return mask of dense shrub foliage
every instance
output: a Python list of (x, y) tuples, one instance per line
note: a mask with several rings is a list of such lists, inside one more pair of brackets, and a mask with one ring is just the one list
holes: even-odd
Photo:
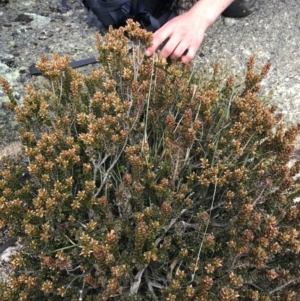
[(109, 31), (104, 41), (97, 35), (97, 45), (101, 67), (87, 76), (69, 68), (69, 58), (56, 55), (49, 61), (44, 55), (38, 65), (46, 80), (43, 87), (28, 86), (23, 106), (18, 106), (6, 81), (2, 79), (1, 86), (11, 99), (10, 107), (14, 110), (20, 126), (20, 137), (23, 147), (22, 156), (13, 160), (3, 158), (0, 182), (0, 227), (8, 226), (12, 236), (18, 237), (23, 247), (20, 253), (12, 256), (12, 273), (9, 280), (0, 284), (0, 297), (1, 301), (60, 300), (186, 300), (205, 301), (264, 300), (296, 300), (299, 287), (299, 206), (293, 200), (300, 195), (298, 174), (300, 166), (299, 160), (290, 168), (288, 164), (294, 151), (293, 143), (299, 131), (297, 126), (286, 128), (273, 107), (269, 107), (257, 93), (270, 65), (266, 65), (261, 72), (254, 71), (254, 58), (249, 58), (244, 81), (239, 83), (233, 76), (228, 76), (218, 64), (211, 70), (192, 70), (192, 66), (144, 56), (144, 49), (150, 42), (150, 35), (130, 21), (126, 27)]

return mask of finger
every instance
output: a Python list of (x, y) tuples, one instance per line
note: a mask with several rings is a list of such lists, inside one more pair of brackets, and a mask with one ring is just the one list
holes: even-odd
[(171, 34), (171, 29), (170, 31), (169, 26), (163, 26), (154, 33), (152, 37), (152, 46), (148, 48), (147, 49), (145, 53), (147, 56), (151, 56), (157, 49), (161, 44), (169, 38)]
[(199, 48), (203, 40), (204, 36), (203, 34), (202, 36), (200, 36), (198, 41), (194, 41), (194, 43), (190, 44), (192, 45), (188, 47), (188, 52), (182, 55), (184, 56), (181, 57), (181, 61), (186, 64), (192, 61), (196, 55), (197, 51)]
[(195, 51), (194, 47), (190, 46), (188, 49), (187, 53), (182, 56), (181, 59), (182, 63), (186, 64), (192, 61), (194, 58), (196, 54), (196, 49)]
[(176, 60), (180, 58), (188, 52), (188, 45), (186, 43), (182, 42), (180, 43), (179, 43), (175, 49), (170, 56), (170, 57), (172, 60)]
[[(160, 52), (159, 57), (160, 58), (167, 58), (172, 56), (174, 52), (180, 44), (180, 39), (173, 35), (167, 42), (163, 47)], [(174, 55), (174, 59), (178, 58), (175, 53)], [(183, 50), (181, 54), (185, 51)], [(179, 48), (178, 53), (180, 50)]]

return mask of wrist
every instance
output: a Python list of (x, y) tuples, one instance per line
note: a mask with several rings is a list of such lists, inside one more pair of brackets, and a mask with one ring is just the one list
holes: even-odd
[(221, 14), (233, 1), (234, 0), (199, 0), (189, 11), (190, 14), (191, 12), (193, 16), (204, 23), (207, 28), (212, 25)]

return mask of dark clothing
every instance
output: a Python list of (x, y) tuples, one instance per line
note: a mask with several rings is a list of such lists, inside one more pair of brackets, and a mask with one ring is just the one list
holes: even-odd
[(149, 12), (155, 15), (158, 10), (161, 11), (162, 7), (166, 6), (168, 8), (167, 9), (172, 7), (172, 8), (177, 14), (181, 14), (189, 10), (194, 4), (198, 2), (198, 0), (168, 0), (144, 0), (144, 2)]
[(163, 13), (169, 9), (171, 9), (172, 5), (174, 1), (168, 0), (145, 0), (143, 1), (148, 10), (152, 15), (156, 17)]

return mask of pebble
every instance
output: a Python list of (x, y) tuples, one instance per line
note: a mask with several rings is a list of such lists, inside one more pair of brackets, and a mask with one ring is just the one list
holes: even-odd
[(235, 25), (237, 22), (237, 20), (232, 18), (225, 18), (223, 19), (224, 21), (224, 25), (228, 27), (231, 26)]

